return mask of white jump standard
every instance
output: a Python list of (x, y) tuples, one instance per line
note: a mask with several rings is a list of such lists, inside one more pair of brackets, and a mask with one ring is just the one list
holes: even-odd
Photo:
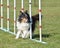
[(1, 18), (0, 16), (1, 20), (1, 25), (0, 29), (5, 31), (6, 32), (10, 33), (15, 35), (16, 33), (15, 34), (16, 30), (15, 32), (16, 28), (16, 25), (15, 27), (16, 21), (16, 0), (14, 0), (14, 32), (10, 31), (10, 27), (9, 26), (10, 22), (10, 18), (9, 11), (10, 7), (8, 6), (10, 6), (9, 2), (11, 1), (7, 0), (7, 28), (4, 28), (3, 24), (4, 20), (3, 22), (4, 18), (3, 20), (4, 17), (3, 12), (3, 0), (1, 0)]
[(42, 21), (41, 14), (42, 16), (41, 9), (42, 11), (41, 6), (41, 0), (39, 0), (39, 10), (38, 8), (39, 15), (39, 33), (40, 39), (39, 40), (31, 39), (34, 40), (37, 42), (40, 42), (46, 44), (46, 42), (43, 42), (42, 39), (42, 28), (41, 19)]

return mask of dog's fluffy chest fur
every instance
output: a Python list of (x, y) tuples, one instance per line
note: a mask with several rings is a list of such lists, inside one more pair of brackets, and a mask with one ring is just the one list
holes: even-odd
[(17, 29), (24, 30), (28, 30), (30, 25), (28, 24), (30, 23), (23, 23), (17, 22)]

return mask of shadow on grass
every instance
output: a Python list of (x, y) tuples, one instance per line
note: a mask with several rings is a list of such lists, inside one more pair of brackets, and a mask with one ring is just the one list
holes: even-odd
[[(44, 38), (47, 38), (51, 36), (50, 34), (42, 34), (43, 39)], [(36, 35), (33, 35), (33, 40), (34, 38), (38, 38), (41, 37), (37, 34), (34, 34)]]

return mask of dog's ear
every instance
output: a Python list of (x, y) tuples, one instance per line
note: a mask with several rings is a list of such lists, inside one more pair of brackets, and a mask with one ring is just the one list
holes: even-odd
[(21, 10), (20, 13), (23, 14), (25, 12)]
[(25, 12), (26, 13), (28, 13), (27, 9)]
[(23, 13), (21, 10), (20, 13)]

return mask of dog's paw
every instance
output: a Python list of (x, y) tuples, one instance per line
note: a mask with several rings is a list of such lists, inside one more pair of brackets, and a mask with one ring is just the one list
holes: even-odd
[(19, 38), (14, 38), (17, 39)]

